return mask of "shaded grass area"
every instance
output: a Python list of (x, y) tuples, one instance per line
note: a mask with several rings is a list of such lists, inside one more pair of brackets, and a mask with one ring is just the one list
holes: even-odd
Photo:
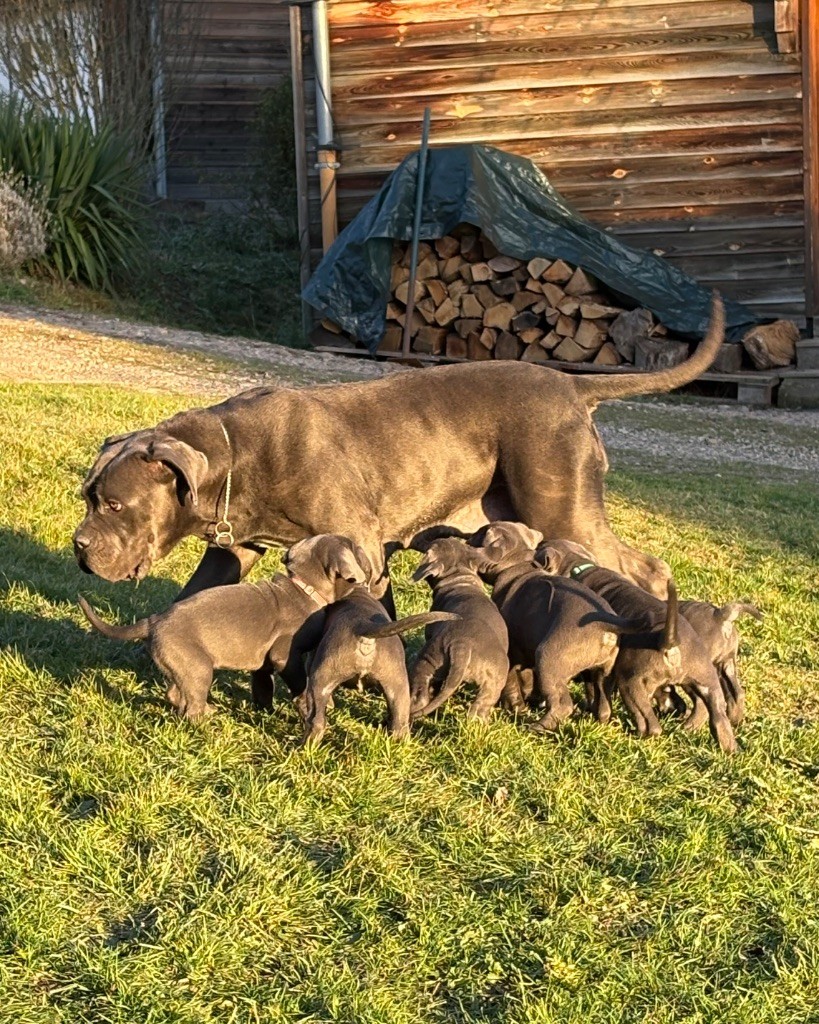
[(82, 287), (19, 275), (0, 277), (0, 301), (75, 311), (107, 314), (211, 333), (258, 338), (300, 348), (305, 344), (301, 334), (297, 247), (277, 234), (262, 216), (252, 212), (225, 212), (196, 217), (154, 211), (146, 212), (142, 229), (142, 245), (127, 272), (119, 277), (115, 296)]
[[(297, 750), (297, 717), (283, 699), (269, 716), (251, 708), (246, 677), (224, 673), (214, 691), (219, 713), (201, 727), (177, 722), (168, 713), (156, 673), (137, 645), (115, 644), (88, 633), (73, 600), (81, 588), (104, 613), (125, 620), (166, 605), (199, 557), (195, 544), (178, 549), (140, 585), (109, 585), (79, 574), (69, 551), (70, 534), (81, 513), (79, 482), (103, 435), (152, 423), (191, 402), (102, 387), (1, 387), (0, 711), (0, 996), (10, 1018), (24, 1022), (431, 1022), (801, 1022), (815, 1018), (819, 943), (819, 657), (817, 489), (808, 481), (773, 486), (758, 479), (623, 470), (611, 477), (610, 513), (620, 535), (670, 560), (684, 595), (757, 600), (767, 619), (743, 625), (749, 720), (740, 733), (740, 755), (725, 759), (703, 733), (688, 737), (672, 724), (657, 742), (638, 743), (623, 720), (607, 728), (580, 717), (555, 738), (534, 738), (499, 713), (487, 728), (465, 724), (466, 695), (399, 745), (376, 729), (385, 709), (377, 694), (339, 693), (326, 740), (316, 752)], [(422, 608), (428, 594), (408, 580), (416, 556), (404, 553), (394, 560), (398, 606), (403, 614)]]

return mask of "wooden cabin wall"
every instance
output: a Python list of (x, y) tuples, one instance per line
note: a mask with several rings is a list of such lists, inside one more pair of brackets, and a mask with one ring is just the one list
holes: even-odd
[[(207, 207), (220, 206), (245, 195), (253, 125), (263, 94), (290, 75), (288, 6), (277, 0), (195, 0), (196, 21), (193, 38), (197, 54), (190, 73), (188, 59), (184, 57), (185, 78), (178, 83), (171, 82), (170, 94), (175, 102), (169, 111), (168, 174), (169, 199)], [(180, 47), (189, 46), (189, 39), (177, 41)], [(173, 79), (173, 62), (167, 73)]]
[(333, 0), (329, 6), (334, 117), (342, 146), (339, 179), (339, 221), (346, 224), (381, 183), (385, 174), (418, 145), (424, 106), (432, 108), (432, 144), (486, 142), (531, 158), (579, 211), (636, 247), (653, 248), (699, 280), (770, 314), (799, 315), (805, 301), (802, 88), (800, 55), (778, 53), (773, 0), (499, 0), (394, 0), (388, 3)]

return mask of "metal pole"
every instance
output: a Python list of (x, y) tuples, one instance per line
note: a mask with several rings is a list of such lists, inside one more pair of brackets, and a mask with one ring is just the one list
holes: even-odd
[[(292, 80), (297, 206), (297, 224), (299, 244), (300, 289), (304, 290), (310, 278), (310, 245), (307, 152), (303, 67), (301, 8), (294, 4), (289, 8), (290, 26), (291, 74)], [(301, 300), (302, 330), (306, 340), (312, 326), (312, 315), (308, 304)]]
[(416, 187), (415, 206), (411, 242), (411, 258), (407, 300), (402, 338), (402, 355), (410, 355), (411, 325), (415, 302), (414, 295), (418, 256), (419, 238), (423, 207), (423, 200), (431, 115), (430, 107), (426, 107), (424, 113), (421, 142), (419, 153), (416, 180)]
[(331, 106), (331, 79), (329, 54), (330, 48), (326, 0), (315, 0), (312, 6), (313, 32), (313, 44), (316, 79), (316, 109), (318, 142), (317, 165), (319, 173), (321, 203), (322, 243), (325, 254), (338, 234), (336, 184), (337, 154)]

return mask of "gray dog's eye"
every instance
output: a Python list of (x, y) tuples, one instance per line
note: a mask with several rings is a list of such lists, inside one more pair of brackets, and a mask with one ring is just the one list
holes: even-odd
[(122, 508), (122, 504), (118, 501), (112, 499), (107, 502), (108, 509), (114, 512), (119, 512)]

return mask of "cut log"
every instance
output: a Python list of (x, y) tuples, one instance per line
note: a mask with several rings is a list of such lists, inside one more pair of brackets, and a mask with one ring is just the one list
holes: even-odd
[(491, 350), (493, 349), (496, 343), (498, 333), (496, 330), (489, 328), (483, 328), (479, 337), (481, 343), (486, 349)]
[(342, 333), (342, 327), (328, 318), (323, 318), (321, 321), (321, 326), (327, 331), (337, 335)]
[(573, 268), (561, 260), (555, 260), (542, 275), (542, 280), (545, 282), (563, 284), (569, 281), (573, 275)]
[(461, 279), (469, 285), (473, 283), (474, 279), (473, 272), (473, 265), (468, 263), (463, 263), (460, 267), (458, 272)]
[(470, 333), (480, 333), (482, 326), (482, 320), (475, 318), (460, 318), (455, 321), (453, 326), (455, 330), (460, 337), (465, 339)]
[(734, 373), (740, 370), (742, 366), (742, 360), (744, 348), (741, 343), (723, 343), (718, 352), (710, 369), (713, 372), (730, 373)]
[(528, 329), (537, 327), (540, 322), (540, 316), (530, 311), (526, 311), (518, 314), (512, 321), (512, 330), (517, 333)]
[(520, 339), (525, 345), (537, 344), (543, 337), (545, 332), (540, 328), (535, 327), (526, 329), (517, 332)]
[(478, 299), (484, 309), (488, 309), (503, 302), (502, 297), (496, 295), (489, 285), (485, 284), (480, 284), (473, 287), (472, 292)]
[(441, 354), (445, 345), (447, 336), (449, 332), (444, 328), (428, 326), (422, 326), (415, 337), (413, 347), (414, 351), (435, 354)]
[(557, 319), (554, 325), (555, 332), (564, 337), (573, 337), (577, 329), (577, 322), (571, 317), (558, 313)]
[(391, 272), (390, 290), (394, 292), (397, 287), (409, 279), (409, 268), (399, 264), (393, 266)]
[(688, 343), (647, 338), (639, 340), (635, 343), (634, 362), (637, 368), (650, 371), (670, 368), (683, 362), (688, 358), (689, 352)]
[(525, 285), (526, 290), (541, 295), (543, 294), (541, 282), (534, 278), (529, 278)]
[(541, 278), (547, 269), (548, 270), (552, 263), (552, 261), (548, 259), (540, 257), (534, 257), (527, 265), (528, 274), (535, 279)]
[(464, 317), (472, 318), (476, 317), (482, 319), (484, 311), (484, 308), (475, 294), (469, 292), (463, 295), (461, 302), (461, 309)]
[(507, 276), (493, 281), (490, 286), (495, 293), (504, 297), (509, 297), (520, 290), (520, 285), (513, 276)]
[(579, 301), (580, 316), (586, 319), (596, 320), (602, 318), (613, 318), (619, 315), (622, 311), (620, 308), (588, 301)]
[(597, 288), (597, 284), (596, 280), (585, 272), (582, 268), (578, 267), (570, 279), (566, 284), (564, 289), (567, 295), (586, 295), (595, 292)]
[(434, 316), (437, 323), (443, 327), (448, 326), (454, 322), (460, 313), (459, 306), (448, 296), (441, 305), (437, 307)]
[(523, 288), (529, 279), (529, 275), (526, 267), (522, 265), (522, 266), (516, 269), (512, 272), (512, 276), (518, 283)]
[(580, 307), (580, 301), (577, 297), (567, 296), (558, 303), (556, 308), (562, 313), (568, 316), (574, 316)]
[(415, 307), (427, 323), (431, 323), (435, 322), (436, 312), (436, 305), (432, 298), (428, 297), (417, 303)]
[(425, 282), (432, 301), (435, 306), (441, 305), (448, 296), (447, 286), (443, 281), (436, 279), (430, 279)]
[(766, 369), (788, 365), (795, 361), (796, 343), (799, 339), (799, 330), (792, 321), (780, 320), (773, 323), (755, 327), (743, 337), (742, 343), (757, 369)]
[(573, 338), (577, 344), (593, 355), (601, 348), (606, 338), (606, 334), (605, 325), (601, 328), (597, 322), (589, 320), (582, 320), (578, 326)]
[(594, 358), (593, 363), (597, 365), (607, 365), (612, 366), (621, 364), (622, 360), (614, 344), (610, 341), (606, 341), (599, 350)]
[(553, 350), (553, 358), (573, 362), (580, 362), (591, 360), (595, 353), (577, 344), (575, 338), (565, 336), (558, 346)]
[(481, 241), (478, 235), (464, 235), (461, 239), (461, 245), (460, 250), (463, 257), (471, 263), (479, 262), (483, 260), (483, 253)]
[(504, 331), (508, 331), (511, 321), (516, 314), (516, 310), (512, 304), (507, 302), (502, 302), (497, 305), (490, 308), (485, 311), (483, 320), (484, 326), (499, 328)]
[(397, 302), (393, 301), (387, 302), (386, 317), (388, 319), (398, 320), (404, 313), (404, 307)]
[(493, 258), (499, 254), (496, 247), (486, 235), (481, 235), (481, 242), (484, 260), (488, 260)]
[(464, 359), (468, 357), (468, 348), (467, 341), (457, 334), (451, 333), (447, 335), (445, 346), (445, 353), (448, 358), (453, 358)]
[(381, 341), (378, 346), (378, 351), (386, 352), (389, 351), (398, 351), (401, 349), (403, 332), (401, 326), (396, 324), (388, 324)]
[(462, 298), (465, 294), (469, 293), (470, 289), (469, 285), (461, 278), (457, 278), (447, 286), (448, 293), (453, 302), (459, 303)]
[(439, 264), (439, 275), (445, 283), (449, 283), (455, 280), (459, 276), (460, 268), (464, 265), (465, 261), (460, 255), (456, 255)]
[(542, 300), (542, 296), (534, 292), (528, 291), (521, 291), (510, 297), (510, 301), (517, 311), (521, 311), (535, 305)]
[(430, 254), (423, 261), (419, 261), (417, 268), (417, 279), (424, 281), (429, 278), (438, 277), (439, 273), (438, 268), (438, 260), (434, 254)]
[(495, 359), (519, 359), (522, 350), (522, 346), (516, 336), (507, 331), (501, 331), (497, 339), (494, 350), (494, 355)]
[(490, 268), (497, 274), (504, 274), (509, 273), (523, 265), (522, 261), (513, 257), (502, 255), (497, 255), (487, 261)]
[[(409, 281), (405, 281), (398, 285), (395, 290), (395, 297), (406, 306), (409, 296)], [(414, 300), (416, 304), (427, 295), (426, 285), (420, 280), (416, 280), (414, 291)]]
[(549, 332), (538, 342), (539, 346), (546, 350), (550, 350), (556, 347), (562, 340), (561, 336), (557, 334), (554, 330)]
[(553, 327), (556, 323), (561, 314), (555, 309), (551, 307), (544, 301), (532, 307), (533, 312), (542, 313), (547, 324)]
[(550, 357), (548, 353), (538, 345), (529, 345), (524, 351), (521, 357), (521, 361), (540, 363), (546, 362)]
[(543, 295), (547, 302), (551, 307), (556, 308), (564, 300), (565, 296), (564, 290), (557, 285), (546, 282), (541, 285)]
[(460, 253), (460, 241), (452, 236), (448, 235), (434, 241), (434, 246), (435, 250), (439, 257), (446, 260)]
[(473, 281), (477, 283), (494, 280), (496, 276), (488, 264), (484, 262), (479, 262), (471, 265)]
[[(419, 264), (433, 252), (431, 245), (427, 242), (421, 241), (418, 246), (418, 250), (417, 259)], [(401, 263), (402, 267), (409, 268), (411, 261), (411, 246), (407, 245)]]
[(648, 338), (654, 322), (651, 312), (643, 308), (621, 313), (611, 324), (608, 332), (619, 353), (626, 362), (634, 363), (634, 346), (637, 341)]
[(480, 340), (480, 335), (476, 333), (472, 333), (467, 338), (467, 350), (468, 358), (472, 360), (485, 360), (491, 358), (491, 350), (482, 344)]

